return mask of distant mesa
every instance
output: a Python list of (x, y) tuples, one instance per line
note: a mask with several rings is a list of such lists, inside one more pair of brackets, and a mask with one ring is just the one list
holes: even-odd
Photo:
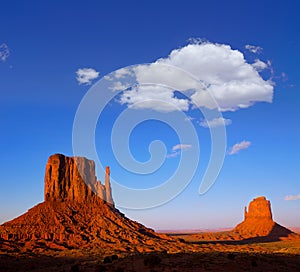
[(263, 195), (252, 200), (249, 205), (248, 210), (245, 206), (244, 213), (244, 221), (237, 225), (232, 231), (240, 234), (243, 238), (262, 237), (267, 237), (272, 240), (287, 237), (293, 233), (293, 232), (286, 228), (280, 225), (273, 221), (273, 218), (271, 209), (271, 205), (270, 201), (265, 198)]
[(252, 200), (249, 205), (248, 210), (246, 206), (244, 209), (244, 221), (237, 225), (234, 229), (226, 231), (212, 232), (203, 232), (196, 234), (190, 235), (189, 239), (197, 239), (200, 241), (211, 242), (216, 241), (231, 242), (241, 244), (245, 244), (255, 242), (269, 242), (283, 240), (289, 240), (300, 239), (300, 235), (297, 234), (273, 221), (273, 218), (271, 208), (271, 203), (263, 195)]

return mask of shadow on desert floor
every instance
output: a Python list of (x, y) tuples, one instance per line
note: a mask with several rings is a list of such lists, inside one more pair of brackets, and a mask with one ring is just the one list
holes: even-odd
[(0, 271), (6, 272), (15, 271), (33, 271), (37, 272), (44, 271), (52, 272), (56, 271), (75, 272), (85, 271), (87, 272), (116, 271), (120, 272), (141, 271), (147, 272), (154, 271), (176, 272), (183, 271), (221, 271), (226, 272), (233, 271), (237, 272), (244, 271), (252, 271), (293, 272), (299, 271), (300, 261), (299, 255), (286, 255), (270, 254), (254, 252), (228, 252), (212, 251), (210, 252), (192, 252), (168, 254), (167, 252), (137, 253), (122, 257), (108, 258), (103, 256), (84, 258), (77, 258), (42, 256), (29, 256), (20, 258), (8, 256), (0, 255)]
[(181, 239), (186, 243), (203, 245), (207, 244), (211, 244), (238, 245), (247, 245), (261, 243), (265, 243), (278, 242), (288, 238), (291, 235), (293, 235), (293, 232), (287, 229), (283, 229), (278, 225), (276, 224), (268, 235), (241, 239), (236, 240), (231, 238), (232, 235), (234, 238), (234, 233), (230, 232), (225, 232), (221, 234), (218, 233), (206, 234), (203, 235), (217, 236), (221, 236), (221, 238), (211, 239), (207, 239), (203, 238), (201, 239), (197, 239), (197, 234), (173, 234), (169, 236), (177, 237)]

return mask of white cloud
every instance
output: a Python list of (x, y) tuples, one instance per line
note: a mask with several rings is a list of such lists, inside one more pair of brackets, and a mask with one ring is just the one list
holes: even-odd
[(169, 88), (163, 86), (157, 85), (143, 85), (138, 87), (136, 86), (130, 89), (125, 91), (120, 98), (120, 104), (127, 104), (129, 108), (138, 109), (151, 109), (162, 112), (169, 112), (177, 110), (181, 110), (186, 111), (188, 110), (189, 106), (188, 100), (184, 99), (179, 99), (174, 97), (173, 90)]
[(113, 91), (122, 91), (127, 89), (127, 87), (128, 89), (130, 85), (128, 83), (124, 83), (124, 85), (122, 82), (118, 81), (114, 81), (113, 84), (113, 86), (108, 88), (111, 89)]
[(288, 79), (288, 77), (286, 73), (284, 72), (281, 73), (281, 78), (283, 81), (287, 81)]
[(284, 200), (289, 201), (296, 200), (300, 200), (300, 195), (287, 195), (289, 196), (285, 196)]
[(4, 43), (0, 45), (0, 59), (1, 61), (5, 61), (9, 56), (10, 55), (10, 51), (8, 47), (5, 43)]
[(246, 45), (245, 48), (246, 49), (255, 54), (260, 54), (262, 52), (263, 48), (259, 46), (250, 45)]
[(231, 119), (226, 119), (222, 117), (218, 117), (220, 118), (215, 118), (211, 120), (203, 120), (199, 122), (199, 125), (206, 128), (210, 127), (211, 128), (223, 125), (224, 126), (230, 125), (232, 123)]
[(229, 154), (230, 155), (236, 154), (240, 151), (244, 149), (247, 149), (251, 144), (251, 142), (249, 141), (243, 141), (241, 142), (236, 144), (230, 149)]
[(190, 116), (186, 116), (184, 120), (187, 121), (192, 121), (196, 119), (196, 118)]
[(189, 144), (178, 144), (172, 147), (172, 151), (182, 150), (186, 150), (191, 148), (193, 146)]
[(95, 69), (91, 68), (81, 68), (76, 71), (77, 78), (76, 76), (76, 78), (79, 84), (84, 84), (88, 85), (91, 84), (92, 80), (98, 78), (99, 74)]
[(125, 68), (122, 68), (118, 70), (114, 73), (114, 77), (118, 79), (124, 78), (128, 75), (133, 75), (133, 72), (132, 71)]
[[(162, 107), (156, 106), (157, 102), (153, 100), (154, 96), (174, 106), (164, 110), (165, 112), (177, 109), (187, 111), (191, 104), (210, 109), (216, 109), (220, 111), (233, 111), (251, 106), (257, 102), (272, 102), (273, 96), (273, 87), (274, 83), (270, 80), (265, 80), (260, 76), (259, 71), (263, 64), (262, 63), (248, 64), (243, 55), (240, 51), (232, 49), (229, 45), (206, 43), (194, 43), (172, 51), (167, 58), (162, 58), (149, 65), (139, 65), (133, 69), (139, 86), (132, 90), (124, 93), (121, 97), (120, 102), (134, 108), (144, 108), (141, 106), (137, 107), (133, 104), (137, 101), (147, 100), (148, 102), (144, 104), (146, 109), (153, 106), (153, 109), (160, 111)], [(178, 99), (174, 94), (174, 90), (180, 91), (187, 97)], [(144, 84), (157, 84), (157, 87), (145, 90)], [(191, 74), (198, 81), (189, 79)], [(122, 70), (121, 75), (128, 73)]]
[(255, 59), (255, 61), (252, 65), (257, 71), (261, 71), (267, 68), (268, 66), (268, 64), (258, 59)]
[(172, 153), (168, 154), (167, 157), (168, 158), (173, 158), (178, 156), (179, 154), (180, 156), (180, 151), (185, 151), (193, 147), (191, 146), (193, 145), (187, 144), (178, 144), (172, 147)]

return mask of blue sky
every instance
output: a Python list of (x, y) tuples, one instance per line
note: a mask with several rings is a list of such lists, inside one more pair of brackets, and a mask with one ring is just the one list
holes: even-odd
[[(10, 1), (1, 5), (0, 16), (0, 62), (1, 122), (0, 223), (19, 215), (43, 199), (43, 181), (45, 164), (49, 155), (56, 153), (73, 154), (72, 143), (72, 130), (75, 114), (82, 99), (94, 83), (103, 76), (124, 67), (163, 60), (174, 65), (175, 60), (168, 58), (171, 52), (178, 49), (184, 68), (202, 79), (198, 72), (189, 66), (190, 51), (184, 54), (191, 44), (195, 45), (197, 57), (206, 43), (227, 53), (238, 49), (246, 62), (241, 67), (254, 67), (258, 77), (246, 73), (247, 85), (259, 78), (270, 84), (268, 94), (273, 94), (273, 101), (266, 102), (268, 95), (261, 95), (264, 89), (259, 89), (257, 102), (247, 108), (222, 111), (223, 118), (229, 120), (226, 129), (227, 152), (222, 169), (215, 184), (205, 195), (198, 195), (198, 189), (209, 159), (210, 149), (210, 136), (208, 128), (200, 126), (203, 116), (200, 112), (191, 108), (182, 112), (195, 119), (190, 121), (199, 135), (200, 161), (194, 177), (184, 191), (171, 201), (161, 206), (145, 210), (120, 209), (128, 216), (156, 229), (209, 228), (233, 226), (242, 220), (244, 206), (254, 197), (264, 195), (271, 200), (275, 220), (286, 226), (300, 226), (299, 210), (300, 200), (284, 200), (300, 198), (299, 171), (300, 153), (299, 100), (300, 102), (298, 67), (300, 60), (298, 46), (300, 39), (298, 32), (300, 25), (298, 2), (253, 1), (249, 2), (233, 1), (153, 1), (144, 3), (140, 1), (51, 1), (44, 3), (37, 1)], [(110, 132), (117, 117), (132, 104), (126, 103), (120, 104), (121, 96), (106, 107), (97, 125), (96, 144), (101, 162), (111, 166), (112, 177), (123, 185), (139, 188), (147, 188), (160, 184), (170, 176), (178, 164), (181, 155), (167, 158), (161, 168), (151, 175), (137, 175), (121, 167), (110, 146)], [(182, 154), (190, 154), (195, 146), (188, 142), (180, 143), (176, 133), (166, 125), (156, 121), (147, 121), (135, 128), (130, 139), (130, 149), (136, 160), (144, 162), (149, 159), (148, 146), (154, 139), (163, 141), (168, 155), (180, 150), (173, 147), (179, 144), (187, 145)], [(219, 77), (229, 79), (219, 88), (235, 79), (226, 74), (232, 58), (230, 57), (224, 67), (216, 60), (209, 63), (211, 68), (208, 78), (217, 70)], [(91, 79), (99, 74), (90, 85), (76, 81), (76, 70), (89, 68), (94, 70), (83, 70), (83, 74)], [(234, 105), (239, 101), (242, 88), (232, 97), (226, 94), (218, 103)], [(229, 155), (231, 147), (239, 143), (235, 150), (246, 147), (235, 154)], [(122, 98), (143, 99), (142, 95), (132, 96), (129, 92)], [(206, 40), (208, 43), (191, 42), (190, 38)], [(138, 114), (150, 109), (130, 109)], [(263, 48), (255, 53), (250, 51), (259, 48)], [(98, 179), (104, 179), (99, 172)], [(227, 52), (224, 46), (230, 46)]]

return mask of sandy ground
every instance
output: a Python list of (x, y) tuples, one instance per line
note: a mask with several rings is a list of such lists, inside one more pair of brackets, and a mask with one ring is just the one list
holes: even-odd
[(113, 249), (107, 250), (105, 254), (102, 249), (83, 250), (51, 251), (46, 251), (42, 253), (34, 253), (30, 252), (24, 253), (2, 251), (0, 255), (0, 272), (21, 271), (59, 271), (63, 272), (92, 271), (114, 271), (118, 272), (127, 271), (173, 271), (249, 271), (275, 271), (300, 272), (300, 240), (290, 241), (282, 241), (263, 243), (242, 244), (237, 241), (198, 241), (186, 242), (187, 247), (183, 245), (182, 250), (177, 250), (163, 251), (144, 253), (133, 252), (129, 253)]

